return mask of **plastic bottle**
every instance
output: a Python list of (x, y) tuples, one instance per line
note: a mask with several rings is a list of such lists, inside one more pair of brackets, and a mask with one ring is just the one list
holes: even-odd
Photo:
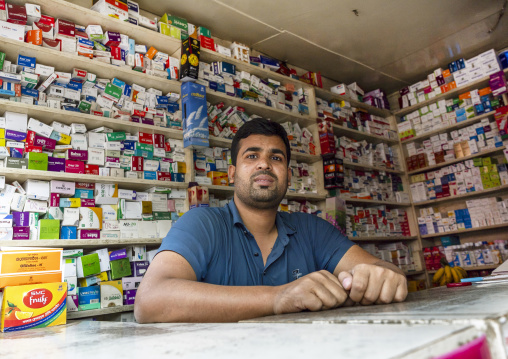
[(454, 266), (459, 266), (464, 267), (464, 263), (462, 255), (462, 250), (460, 245), (455, 245), (453, 246), (454, 254)]
[(491, 251), (489, 247), (488, 246), (486, 241), (485, 241), (483, 242), (482, 243), (482, 249), (484, 261), (485, 265), (491, 265), (494, 263)]
[(495, 265), (502, 263), (502, 259), (500, 251), (497, 248), (494, 243), (489, 243), (489, 247), (491, 251), (493, 263)]
[(467, 243), (466, 246), (467, 251), (470, 259), (471, 263), (472, 266), (476, 266), (476, 258), (474, 248), (474, 243)]
[(477, 242), (474, 244), (475, 250), (474, 248), (476, 266), (481, 266), (485, 265), (484, 259), (483, 255), (482, 244), (481, 242)]
[(460, 244), (460, 249), (461, 267), (469, 267), (473, 266), (473, 262), (471, 258), (473, 256), (469, 255), (471, 254), (468, 248), (468, 244), (462, 244), (461, 246)]

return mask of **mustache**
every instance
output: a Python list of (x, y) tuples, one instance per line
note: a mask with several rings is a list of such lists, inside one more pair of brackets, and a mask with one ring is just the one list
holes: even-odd
[(278, 180), (278, 178), (271, 172), (265, 170), (261, 170), (256, 172), (251, 176), (251, 180), (252, 180), (256, 177), (260, 175), (267, 175), (271, 177), (276, 180)]

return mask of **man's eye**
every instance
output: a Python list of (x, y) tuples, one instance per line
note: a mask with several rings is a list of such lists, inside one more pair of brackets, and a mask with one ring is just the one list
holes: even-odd
[(272, 156), (272, 159), (278, 161), (282, 161), (282, 157), (278, 156)]
[(248, 154), (246, 157), (246, 158), (253, 159), (257, 157), (255, 154)]

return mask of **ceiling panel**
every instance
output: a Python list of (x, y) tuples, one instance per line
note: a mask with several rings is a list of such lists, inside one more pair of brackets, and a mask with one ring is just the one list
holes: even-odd
[(274, 57), (282, 60), (291, 59), (290, 63), (296, 66), (313, 71), (321, 71), (322, 75), (337, 80), (335, 81), (350, 83), (356, 81), (367, 91), (382, 87), (400, 88), (407, 85), (406, 83), (385, 75), (368, 67), (350, 60), (346, 58), (303, 40), (289, 33), (283, 32), (283, 33), (261, 42), (255, 45), (256, 50), (269, 54)]
[[(354, 0), (328, 1), (286, 0), (282, 1), (260, 0), (255, 2), (239, 0), (220, 0), (232, 7), (249, 14), (272, 26), (289, 31), (310, 41), (372, 67), (382, 66), (408, 55), (487, 17), (500, 9), (504, 0), (481, 1), (471, 0), (429, 0), (425, 1), (411, 0), (366, 0), (359, 2)], [(352, 9), (358, 9), (359, 17), (353, 14)]]
[(277, 29), (268, 26), (246, 14), (242, 14), (226, 5), (210, 0), (182, 0), (160, 1), (138, 0), (139, 5), (142, 9), (157, 15), (161, 16), (165, 13), (186, 18), (190, 22), (199, 26), (201, 25), (211, 30), (212, 36), (231, 41), (234, 40), (244, 43), (250, 46), (255, 43), (278, 33)]
[[(380, 70), (396, 77), (404, 79), (412, 83), (422, 80), (429, 73), (435, 69), (441, 67), (446, 68), (447, 64), (456, 59), (463, 57), (467, 59), (492, 48), (499, 50), (508, 46), (508, 18), (503, 17), (495, 31), (489, 35), (488, 31), (497, 20), (497, 15), (493, 15), (484, 21), (472, 25), (455, 34), (433, 44), (429, 46), (380, 68)], [(393, 89), (387, 88), (387, 92)]]

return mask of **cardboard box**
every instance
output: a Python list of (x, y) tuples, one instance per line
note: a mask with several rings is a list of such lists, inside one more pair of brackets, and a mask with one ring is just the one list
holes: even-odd
[(91, 254), (85, 255), (77, 258), (77, 278), (83, 278), (88, 276), (95, 275), (100, 273), (100, 265), (99, 256), (96, 252)]
[(39, 219), (39, 225), (38, 230), (39, 240), (55, 240), (60, 239), (60, 220), (56, 219)]
[(78, 306), (79, 311), (98, 309), (100, 309), (100, 288), (97, 286), (90, 287), (82, 287), (78, 288), (79, 308)]
[(182, 85), (182, 115), (184, 119), (183, 121), (184, 141), (184, 147), (195, 146), (209, 147), (209, 132), (207, 118), (206, 91), (205, 86), (191, 82), (187, 82)]
[(71, 182), (55, 180), (51, 180), (50, 183), (50, 189), (51, 193), (57, 193), (59, 194), (63, 197), (70, 197), (74, 196), (75, 192), (75, 182)]
[(132, 274), (129, 260), (126, 258), (117, 260), (110, 262), (111, 270), (111, 279), (114, 280), (120, 279), (120, 278), (129, 276)]
[(114, 281), (99, 282), (101, 298), (101, 308), (105, 308), (123, 305), (123, 297), (122, 280), (116, 280)]
[(39, 284), (5, 287), (3, 295), (0, 328), (1, 332), (8, 332), (22, 330), (39, 327), (46, 327), (66, 324), (66, 312), (67, 284), (61, 281), (54, 283)]
[(79, 207), (80, 215), (80, 219), (78, 227), (80, 229), (102, 229), (102, 208), (92, 207)]
[(97, 250), (96, 250), (90, 253), (96, 253), (100, 256), (99, 257), (101, 272), (105, 272), (110, 270), (110, 262), (108, 250), (105, 248)]
[(181, 67), (180, 68), (180, 81), (185, 82), (198, 80), (199, 67), (200, 49), (200, 42), (196, 39), (192, 38), (188, 38), (182, 41)]

